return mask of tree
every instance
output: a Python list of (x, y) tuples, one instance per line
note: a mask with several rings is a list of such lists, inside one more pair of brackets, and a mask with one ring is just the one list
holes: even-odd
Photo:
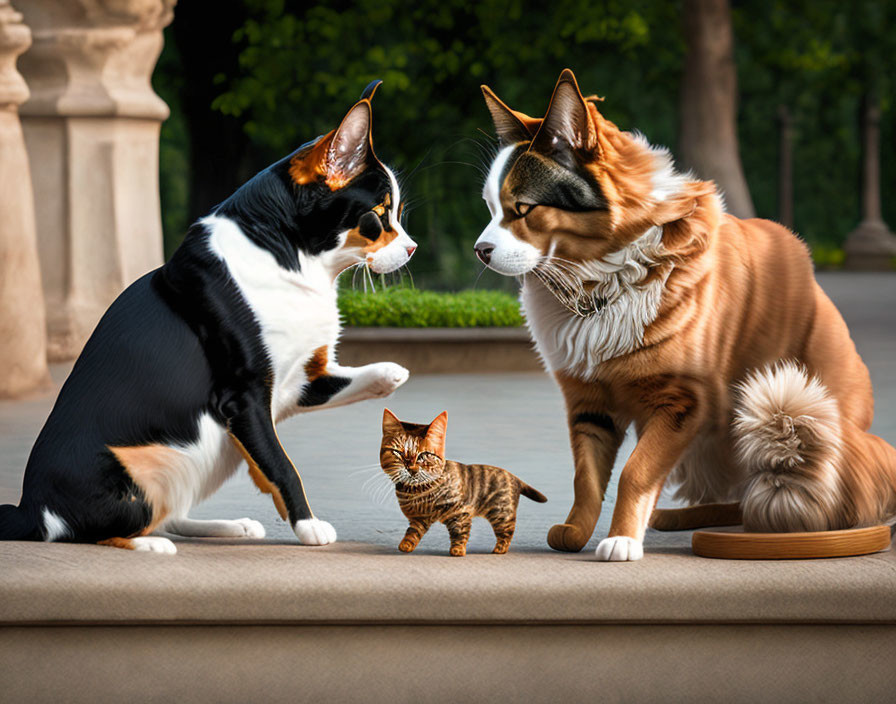
[(239, 58), (242, 47), (233, 41), (233, 35), (248, 18), (242, 2), (217, 2), (213, 11), (200, 2), (183, 2), (178, 5), (171, 31), (180, 58), (179, 67), (178, 96), (189, 137), (190, 160), (188, 218), (190, 222), (206, 214), (209, 209), (227, 197), (256, 170), (250, 152), (250, 140), (244, 129), (245, 119), (232, 115), (226, 115), (212, 108), (213, 101), (226, 89), (223, 78), (239, 74)]
[(728, 211), (739, 217), (753, 217), (755, 212), (739, 156), (737, 129), (737, 78), (734, 58), (731, 14), (728, 0), (684, 0), (684, 33), (687, 50), (681, 84), (679, 153), (684, 166), (695, 171), (700, 177), (714, 180), (724, 193)]

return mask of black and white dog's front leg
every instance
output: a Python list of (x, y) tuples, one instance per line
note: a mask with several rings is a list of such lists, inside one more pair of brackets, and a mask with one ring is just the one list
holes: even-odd
[(336, 541), (336, 532), (332, 525), (315, 517), (310, 508), (299, 473), (283, 448), (277, 435), (268, 404), (250, 401), (229, 420), (229, 431), (232, 439), (248, 463), (250, 475), (260, 490), (271, 495), (282, 518), (288, 520), (300, 542), (306, 545), (325, 545)]
[(301, 391), (298, 401), (299, 410), (303, 411), (340, 406), (370, 399), (386, 397), (407, 381), (409, 374), (408, 370), (397, 364), (390, 362), (373, 363), (359, 367), (346, 367), (327, 361), (326, 348), (320, 348), (306, 367), (307, 381)]

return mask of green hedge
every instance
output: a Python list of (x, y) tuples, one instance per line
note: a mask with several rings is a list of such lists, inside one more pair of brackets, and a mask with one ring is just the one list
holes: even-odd
[(505, 292), (488, 290), (469, 290), (456, 293), (444, 293), (406, 288), (389, 288), (371, 293), (365, 293), (353, 290), (341, 290), (339, 294), (339, 305), (345, 325), (361, 327), (513, 327), (522, 325), (523, 321), (516, 298)]

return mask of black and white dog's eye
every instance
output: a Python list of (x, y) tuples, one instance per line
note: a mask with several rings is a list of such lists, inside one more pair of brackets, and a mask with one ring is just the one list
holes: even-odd
[(537, 205), (537, 204), (518, 202), (515, 205), (517, 213), (520, 217), (524, 217), (530, 213)]
[(372, 211), (368, 211), (359, 219), (358, 228), (360, 234), (367, 239), (376, 240), (382, 232), (383, 228), (382, 223), (378, 215)]

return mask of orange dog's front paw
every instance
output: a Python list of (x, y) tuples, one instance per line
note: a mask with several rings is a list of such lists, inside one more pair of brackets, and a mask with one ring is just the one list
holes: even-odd
[(570, 524), (557, 524), (552, 527), (548, 534), (548, 543), (551, 548), (559, 551), (576, 552), (580, 551), (586, 544), (590, 536), (586, 536), (577, 526)]

